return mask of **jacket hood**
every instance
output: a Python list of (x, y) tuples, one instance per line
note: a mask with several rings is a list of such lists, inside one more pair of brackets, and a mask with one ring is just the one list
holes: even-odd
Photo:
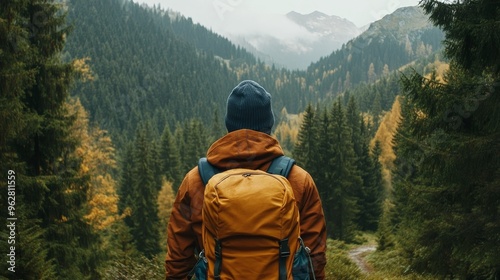
[(212, 144), (207, 153), (207, 158), (210, 163), (223, 170), (235, 168), (239, 168), (260, 169), (275, 158), (284, 154), (282, 149), (277, 139), (265, 133), (260, 132), (248, 129), (241, 129), (229, 133)]

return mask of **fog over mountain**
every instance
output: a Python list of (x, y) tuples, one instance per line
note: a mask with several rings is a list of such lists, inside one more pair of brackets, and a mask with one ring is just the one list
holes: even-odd
[(201, 0), (132, 0), (141, 2), (151, 6), (156, 5), (168, 10), (178, 12), (185, 17), (192, 18), (194, 23), (199, 23), (216, 33), (221, 35), (250, 51), (260, 59), (267, 62), (293, 69), (304, 69), (312, 63), (340, 48), (342, 44), (355, 37), (368, 28), (370, 24), (392, 13), (400, 7), (418, 5), (418, 0), (400, 0), (396, 1), (376, 0), (371, 1), (355, 0), (341, 2), (318, 0), (303, 1), (299, 0), (276, 0), (271, 2), (262, 0), (244, 1), (238, 0), (234, 1), (224, 0), (205, 1)]
[(265, 16), (261, 17), (257, 23), (245, 29), (245, 33), (239, 33), (240, 28), (229, 29), (226, 35), (229, 39), (253, 52), (259, 57), (265, 61), (292, 69), (304, 69), (313, 62), (324, 56), (328, 55), (340, 47), (349, 40), (359, 35), (362, 30), (349, 20), (333, 15), (327, 15), (318, 11), (313, 12), (309, 14), (302, 14), (292, 11), (285, 15), (281, 15)]

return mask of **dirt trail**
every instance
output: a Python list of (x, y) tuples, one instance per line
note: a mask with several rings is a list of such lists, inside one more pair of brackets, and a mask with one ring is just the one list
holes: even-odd
[(365, 257), (367, 253), (372, 252), (376, 250), (376, 245), (366, 245), (355, 248), (349, 251), (349, 256), (352, 261), (360, 268), (361, 272), (365, 273), (369, 273), (373, 270), (371, 266), (366, 262)]

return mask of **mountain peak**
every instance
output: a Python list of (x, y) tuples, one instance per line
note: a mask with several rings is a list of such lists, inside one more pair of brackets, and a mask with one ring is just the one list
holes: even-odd
[(347, 19), (343, 19), (337, 16), (333, 15), (328, 15), (320, 11), (316, 10), (308, 14), (303, 14), (298, 12), (292, 11), (286, 14), (286, 17), (295, 21), (299, 20), (303, 21), (304, 20), (331, 20), (331, 19), (348, 21)]
[(386, 15), (381, 19), (370, 24), (370, 26), (364, 36), (375, 36), (383, 32), (392, 34), (392, 36), (401, 37), (406, 37), (407, 33), (412, 30), (425, 29), (434, 28), (427, 15), (425, 15), (423, 9), (417, 6), (400, 7), (391, 14)]
[[(299, 25), (304, 27), (311, 32), (323, 34), (328, 33), (335, 33), (340, 34), (344, 33), (351, 38), (358, 35), (360, 33), (358, 29), (355, 24), (348, 20), (334, 15), (328, 15), (317, 10), (308, 14), (303, 14), (293, 11), (288, 13), (286, 17), (294, 22)], [(353, 37), (352, 34), (356, 34)]]
[(316, 10), (315, 11), (307, 15), (312, 16), (316, 16), (314, 17), (323, 16), (327, 16), (327, 17), (329, 16), (324, 13)]

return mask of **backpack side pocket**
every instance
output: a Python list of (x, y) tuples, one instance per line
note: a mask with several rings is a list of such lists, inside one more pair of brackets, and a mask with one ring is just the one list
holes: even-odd
[(198, 260), (193, 268), (188, 275), (188, 279), (191, 279), (194, 275), (196, 280), (206, 280), (207, 278), (207, 261), (204, 254), (204, 250), (202, 250), (199, 255)]
[[(310, 257), (310, 248), (306, 247), (301, 238), (299, 238), (299, 242), (300, 246), (294, 257), (292, 273), (294, 280), (316, 280), (315, 279), (314, 271), (312, 265), (312, 261)], [(312, 279), (311, 278), (312, 275)]]

